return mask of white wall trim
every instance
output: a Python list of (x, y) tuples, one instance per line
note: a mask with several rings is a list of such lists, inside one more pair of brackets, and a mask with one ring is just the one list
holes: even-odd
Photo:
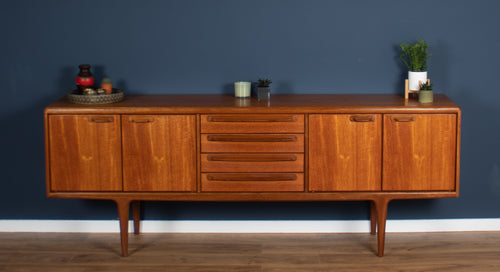
[[(141, 225), (141, 232), (148, 233), (361, 233), (369, 231), (369, 220), (300, 220), (296, 221), (292, 220), (267, 220), (259, 221), (225, 220), (216, 221), (206, 220), (167, 220), (163, 221), (149, 220), (142, 220)], [(99, 233), (112, 233), (119, 232), (119, 225), (118, 220), (0, 220), (0, 232), (76, 232)], [(435, 220), (388, 220), (386, 232), (429, 232), (452, 231), (500, 231), (500, 219), (439, 219)], [(132, 232), (132, 220), (128, 229)]]

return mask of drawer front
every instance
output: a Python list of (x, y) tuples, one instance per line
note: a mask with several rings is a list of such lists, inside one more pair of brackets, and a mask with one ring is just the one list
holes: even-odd
[(201, 133), (304, 133), (304, 115), (288, 114), (241, 114), (231, 115), (228, 114), (224, 115), (201, 115)]
[(267, 192), (304, 191), (304, 176), (300, 173), (208, 173), (206, 174), (202, 174), (201, 185), (201, 192)]
[(230, 154), (201, 154), (201, 171), (204, 172), (304, 172), (304, 154), (234, 154), (228, 153)]
[(300, 153), (304, 152), (304, 134), (201, 134), (201, 149), (202, 153), (215, 152), (219, 153), (228, 152), (243, 152), (248, 153), (259, 152), (263, 153), (276, 152), (281, 152)]

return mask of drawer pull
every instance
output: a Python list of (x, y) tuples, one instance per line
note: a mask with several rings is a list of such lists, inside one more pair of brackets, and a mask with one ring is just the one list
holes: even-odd
[(154, 121), (154, 119), (150, 117), (132, 117), (134, 118), (130, 118), (129, 121), (133, 123), (150, 123)]
[(265, 116), (257, 115), (240, 115), (242, 116), (234, 115), (222, 115), (218, 116), (207, 116), (207, 121), (210, 122), (297, 122), (297, 116), (293, 115), (263, 115)]
[(297, 136), (293, 135), (208, 135), (207, 138), (208, 141), (217, 142), (297, 142)]
[(243, 182), (248, 181), (265, 182), (288, 181), (293, 181), (297, 180), (297, 174), (283, 174), (281, 173), (277, 174), (269, 173), (271, 174), (249, 173), (243, 174), (207, 174), (207, 180), (212, 181), (228, 181)]
[(415, 121), (415, 116), (393, 116), (391, 119), (396, 122), (411, 122)]
[(112, 123), (114, 121), (113, 117), (89, 117), (89, 121), (95, 123)]
[(220, 155), (208, 155), (207, 158), (208, 161), (212, 161), (235, 162), (277, 162), (292, 161), (296, 161), (297, 159), (296, 155), (278, 154), (259, 154), (255, 155), (251, 154), (222, 154)]
[(374, 122), (375, 120), (374, 116), (368, 115), (352, 115), (354, 116), (350, 116), (350, 121), (353, 122)]

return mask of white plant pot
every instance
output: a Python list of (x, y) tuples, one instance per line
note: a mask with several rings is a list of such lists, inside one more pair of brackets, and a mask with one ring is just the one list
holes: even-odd
[(420, 89), (420, 85), (427, 82), (427, 71), (422, 72), (418, 72), (410, 71), (408, 73), (409, 86), (409, 90), (418, 90)]
[(234, 83), (235, 87), (235, 97), (240, 98), (250, 97), (251, 93), (251, 82), (236, 82)]

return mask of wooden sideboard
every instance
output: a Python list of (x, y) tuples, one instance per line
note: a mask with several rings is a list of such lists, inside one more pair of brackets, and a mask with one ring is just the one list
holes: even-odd
[(47, 196), (60, 198), (107, 199), (115, 201), (118, 207), (123, 257), (128, 255), (128, 230), (129, 210), (132, 206), (135, 233), (139, 233), (140, 201), (352, 201), (367, 200), (371, 206), (371, 233), (378, 235), (378, 255), (383, 257), (387, 207), (390, 200), (459, 197), (460, 108), (444, 95), (436, 95), (433, 104), (421, 104), (413, 100), (405, 100), (401, 95), (273, 95), (271, 101), (259, 101), (255, 99), (237, 99), (229, 95), (129, 95), (121, 102), (105, 105), (82, 105), (68, 103), (66, 96), (45, 109)]

